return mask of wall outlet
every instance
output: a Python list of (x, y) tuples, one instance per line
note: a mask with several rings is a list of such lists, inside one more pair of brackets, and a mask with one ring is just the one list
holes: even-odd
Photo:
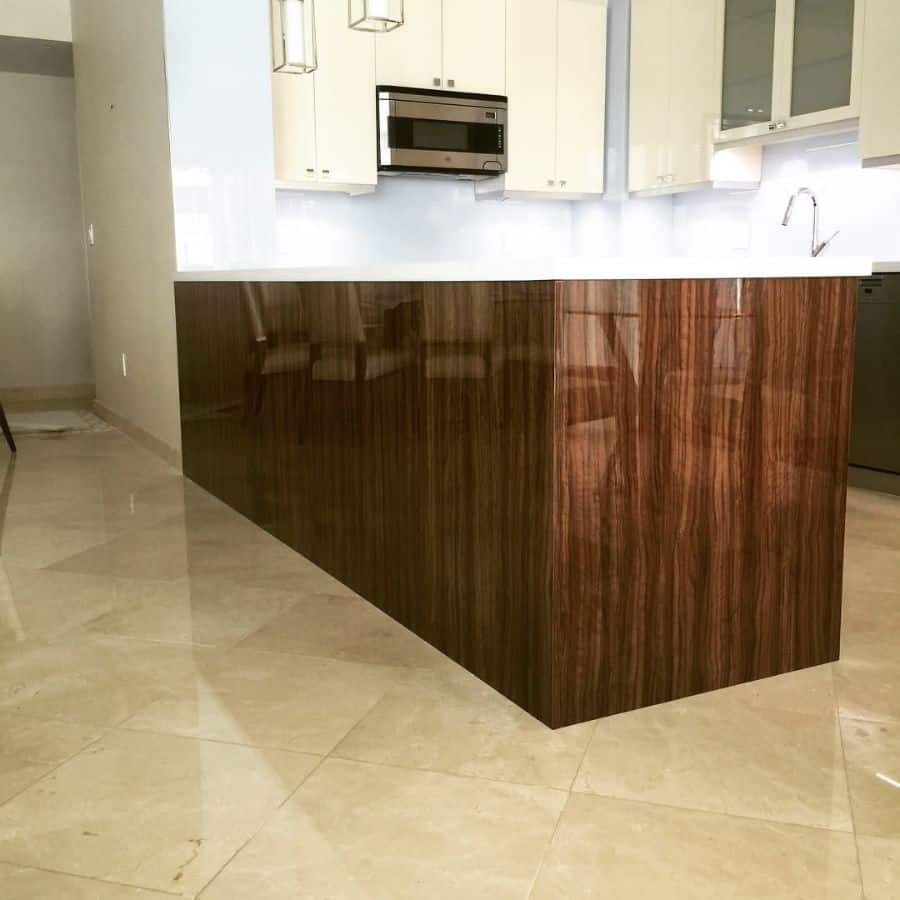
[(88, 227), (88, 241), (90, 246), (95, 246), (95, 239), (94, 226), (91, 222)]
[(127, 364), (127, 355), (123, 352), (121, 356), (122, 366), (122, 371), (123, 377), (128, 377)]

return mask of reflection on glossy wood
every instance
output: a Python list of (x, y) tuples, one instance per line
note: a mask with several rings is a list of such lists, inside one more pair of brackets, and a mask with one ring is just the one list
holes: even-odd
[(823, 662), (837, 657), (854, 284), (837, 280), (405, 284), (179, 284), (176, 288), (185, 473), (331, 573), (548, 724), (557, 726)]
[[(549, 720), (550, 564), (551, 538), (553, 285), (464, 284), (452, 285), (371, 284), (266, 285), (258, 317), (245, 315), (239, 285), (178, 285), (177, 300), (185, 473), (522, 705)], [(269, 356), (284, 346), (309, 345), (308, 364), (270, 374), (260, 410), (244, 373), (259, 371), (259, 340), (264, 333)]]
[(556, 723), (623, 711), (836, 659), (839, 652), (842, 557), (854, 283), (838, 279), (815, 281), (717, 281), (562, 284), (558, 289), (563, 320), (558, 360), (557, 436), (561, 471), (557, 489), (554, 596), (561, 624), (555, 641), (554, 706)]

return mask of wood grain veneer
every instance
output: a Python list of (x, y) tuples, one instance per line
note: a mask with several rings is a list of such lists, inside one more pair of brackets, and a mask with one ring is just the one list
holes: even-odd
[(394, 284), (261, 284), (257, 310), (237, 283), (178, 283), (176, 290), (185, 474), (318, 564), (553, 728), (833, 660), (839, 653), (842, 559), (855, 285), (852, 279)]

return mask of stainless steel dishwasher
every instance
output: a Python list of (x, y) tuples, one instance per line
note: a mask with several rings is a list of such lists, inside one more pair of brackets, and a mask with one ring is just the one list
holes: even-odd
[(850, 463), (850, 484), (900, 494), (900, 272), (885, 272), (861, 279), (858, 300), (854, 387), (851, 423)]

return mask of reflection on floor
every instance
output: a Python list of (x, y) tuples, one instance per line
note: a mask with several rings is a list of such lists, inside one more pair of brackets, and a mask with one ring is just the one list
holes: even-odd
[(860, 898), (900, 898), (900, 499), (858, 492), (850, 495), (843, 662), (552, 733), (324, 574), (120, 435), (102, 432), (55, 439), (24, 438), (14, 465), (0, 458), (0, 895), (7, 900), (127, 900), (171, 894), (215, 900), (303, 898), (754, 898)]

